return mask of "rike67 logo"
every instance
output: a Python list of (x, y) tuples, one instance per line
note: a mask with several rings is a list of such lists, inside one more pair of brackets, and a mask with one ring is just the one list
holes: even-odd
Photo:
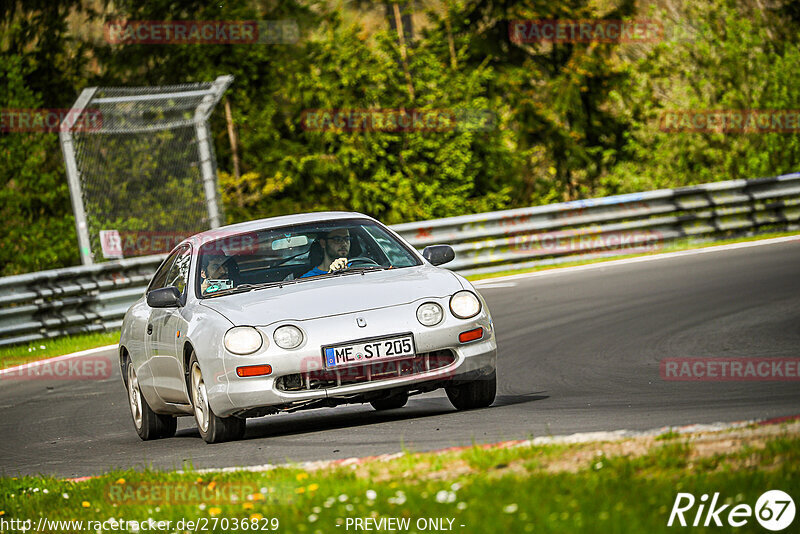
[(713, 526), (721, 527), (725, 525), (736, 527), (742, 527), (746, 525), (755, 517), (756, 521), (764, 528), (771, 531), (781, 531), (792, 525), (796, 512), (794, 500), (786, 493), (780, 490), (771, 490), (762, 494), (756, 502), (754, 508), (744, 503), (734, 505), (729, 501), (724, 505), (725, 499), (720, 499), (720, 493), (714, 493), (709, 503), (709, 494), (703, 494), (698, 501), (692, 493), (678, 493), (675, 500), (667, 523), (667, 527), (678, 526), (708, 527)]

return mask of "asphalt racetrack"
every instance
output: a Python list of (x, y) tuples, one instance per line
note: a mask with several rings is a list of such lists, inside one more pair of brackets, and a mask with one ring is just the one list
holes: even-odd
[(456, 413), (442, 391), (412, 397), (405, 408), (379, 413), (366, 404), (248, 419), (245, 440), (209, 446), (201, 440), (191, 417), (179, 419), (177, 437), (143, 443), (136, 435), (113, 351), (114, 373), (108, 380), (56, 381), (0, 379), (0, 472), (5, 475), (42, 474), (71, 477), (102, 473), (113, 468), (183, 468), (188, 462), (195, 468), (235, 466), (343, 458), (397, 452), (405, 448), (418, 451), (539, 436), (602, 430), (659, 428), (663, 426), (782, 417), (800, 413), (800, 381), (699, 382), (664, 381), (658, 367), (663, 358), (708, 357), (800, 357), (800, 239), (789, 242), (575, 270), (568, 270), (509, 280), (488, 281), (478, 286), (492, 310), (498, 338), (498, 397), (492, 408)]

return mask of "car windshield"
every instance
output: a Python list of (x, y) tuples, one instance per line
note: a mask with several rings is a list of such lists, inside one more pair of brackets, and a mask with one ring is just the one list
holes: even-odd
[(368, 271), (415, 266), (421, 263), (408, 246), (373, 221), (362, 219), (328, 221), (228, 234), (223, 237), (203, 244), (200, 248), (196, 281), (197, 296), (207, 298), (242, 291)]

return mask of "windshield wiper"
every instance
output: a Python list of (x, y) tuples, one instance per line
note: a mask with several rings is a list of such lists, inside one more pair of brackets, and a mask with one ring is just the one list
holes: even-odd
[(373, 271), (384, 270), (388, 268), (378, 265), (366, 265), (364, 266), (355, 266), (346, 268), (345, 271), (354, 272), (362, 272)]
[(256, 285), (253, 289), (261, 289), (273, 287), (281, 287), (284, 285), (292, 284), (297, 282), (302, 279), (296, 278), (296, 279), (276, 281), (272, 282), (268, 282)]
[(297, 282), (300, 279), (294, 279), (292, 280), (288, 280), (269, 282), (258, 284), (242, 284), (238, 286), (205, 295), (203, 297), (214, 297), (220, 295), (227, 295), (245, 292), (272, 287), (282, 287), (283, 285)]
[(326, 273), (327, 275), (336, 276), (334, 275), (357, 274), (363, 274), (366, 272), (377, 271), (386, 269), (387, 268), (379, 265), (367, 265), (365, 266), (359, 266), (349, 267), (330, 273)]
[(259, 285), (249, 284), (243, 284), (238, 286), (203, 295), (205, 297), (215, 297), (221, 295), (227, 295), (242, 292), (246, 292), (257, 288)]

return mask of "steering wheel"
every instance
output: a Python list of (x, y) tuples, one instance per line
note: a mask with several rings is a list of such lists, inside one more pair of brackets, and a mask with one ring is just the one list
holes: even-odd
[(358, 263), (363, 264), (380, 266), (380, 264), (371, 258), (361, 256), (363, 257), (357, 257), (349, 259), (347, 263), (347, 267), (351, 267), (355, 266), (354, 263)]

